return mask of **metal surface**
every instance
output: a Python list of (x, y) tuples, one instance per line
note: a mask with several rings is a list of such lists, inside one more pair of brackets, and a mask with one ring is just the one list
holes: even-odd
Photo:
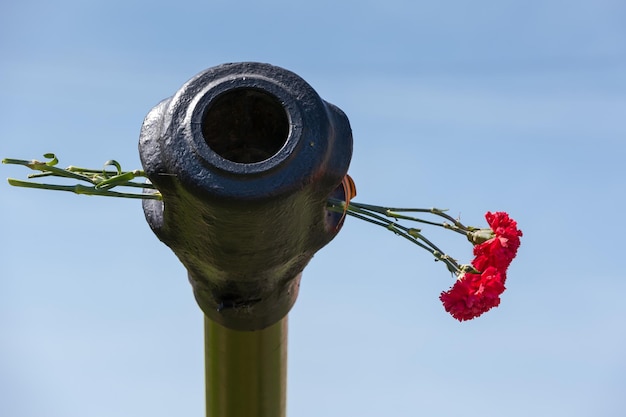
[(147, 221), (157, 236), (173, 250), (187, 269), (196, 300), (206, 316), (226, 327), (237, 330), (260, 330), (281, 320), (294, 304), (298, 293), (300, 274), (315, 252), (328, 243), (340, 229), (341, 217), (326, 210), (326, 201), (347, 173), (352, 151), (352, 138), (348, 119), (342, 111), (321, 99), (305, 81), (293, 73), (278, 67), (257, 63), (224, 64), (205, 70), (189, 81), (173, 96), (159, 103), (147, 116), (142, 127), (139, 149), (145, 172), (163, 196), (163, 201), (145, 200), (143, 206)]
[(226, 328), (205, 317), (205, 333), (206, 403), (207, 417), (284, 417), (286, 405), (287, 349), (287, 317), (261, 331), (238, 331)]
[(285, 415), (287, 336), (287, 315), (297, 297), (302, 271), (313, 255), (337, 235), (343, 221), (343, 214), (327, 211), (328, 197), (343, 198), (345, 191), (340, 185), (347, 172), (352, 152), (352, 137), (348, 119), (340, 109), (322, 100), (308, 84), (295, 74), (281, 68), (262, 63), (234, 63), (207, 69), (190, 80), (174, 95), (155, 106), (145, 118), (140, 135), (139, 149), (144, 171), (162, 195), (162, 200), (144, 200), (143, 207), (147, 221), (158, 238), (171, 248), (186, 268), (195, 297), (205, 316), (206, 382), (207, 417), (281, 417)]

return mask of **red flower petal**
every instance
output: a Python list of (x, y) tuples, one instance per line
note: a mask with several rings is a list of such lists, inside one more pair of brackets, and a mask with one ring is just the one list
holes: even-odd
[(502, 245), (514, 253), (516, 253), (520, 245), (520, 237), (524, 234), (517, 227), (517, 222), (509, 217), (509, 215), (505, 212), (494, 212), (496, 213), (487, 212), (485, 217), (489, 225), (494, 232), (497, 238), (501, 241)]
[[(520, 245), (520, 238), (523, 234), (517, 227), (517, 223), (504, 212), (487, 212), (485, 216), (494, 236), (487, 240), (479, 239), (482, 243), (474, 245), (474, 253), (475, 257), (471, 264), (481, 273), (462, 273), (450, 290), (441, 293), (440, 298), (446, 311), (459, 321), (469, 320), (479, 316), (500, 304), (500, 295), (505, 289), (506, 271), (515, 256)], [(475, 238), (470, 241), (477, 242)]]
[(471, 262), (475, 268), (481, 271), (490, 266), (496, 267), (500, 271), (506, 271), (512, 261), (515, 257), (520, 244), (520, 238), (523, 234), (517, 227), (517, 223), (504, 212), (498, 212), (494, 213), (488, 212), (485, 217), (495, 236), (492, 238), (478, 245), (474, 246), (474, 251), (475, 259)]
[(505, 289), (504, 282), (505, 278), (505, 274), (499, 271), (494, 267), (489, 267), (480, 274), (468, 273), (462, 274), (450, 290), (441, 293), (440, 298), (446, 311), (450, 313), (454, 318), (460, 321), (469, 320), (479, 316), (494, 307), (498, 306), (500, 302), (499, 296)]

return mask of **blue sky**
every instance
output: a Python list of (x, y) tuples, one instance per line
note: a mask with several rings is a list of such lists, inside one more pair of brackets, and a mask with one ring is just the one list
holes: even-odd
[[(23, 1), (0, 5), (0, 157), (39, 158), (46, 152), (56, 152), (63, 165), (97, 166), (114, 157), (126, 168), (139, 168), (137, 137), (145, 113), (199, 71), (224, 62), (259, 61), (286, 67), (307, 80), (323, 98), (347, 112), (354, 133), (354, 153), (350, 171), (359, 189), (358, 201), (399, 206), (446, 207), (470, 224), (482, 224), (485, 211), (506, 210), (517, 220), (524, 234), (518, 257), (512, 264), (501, 306), (470, 322), (458, 323), (444, 312), (437, 295), (453, 283), (448, 273), (426, 253), (383, 230), (350, 218), (338, 237), (318, 253), (305, 270), (299, 299), (290, 314), (288, 410), (289, 416), (380, 415), (477, 416), (619, 416), (626, 407), (626, 312), (623, 255), (626, 136), (626, 5), (621, 1), (463, 2), (380, 1), (224, 2)], [(138, 202), (12, 188), (0, 183), (0, 416), (204, 416), (202, 321), (181, 263), (149, 230)], [(471, 257), (469, 245), (437, 231), (431, 235), (458, 258)], [(28, 173), (21, 167), (1, 166), (1, 176), (23, 178)]]

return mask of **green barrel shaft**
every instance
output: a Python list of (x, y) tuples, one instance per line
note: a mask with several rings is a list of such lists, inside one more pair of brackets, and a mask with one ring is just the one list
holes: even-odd
[(284, 417), (286, 413), (287, 343), (287, 317), (265, 329), (256, 331), (239, 331), (226, 328), (205, 317), (205, 353), (207, 417)]

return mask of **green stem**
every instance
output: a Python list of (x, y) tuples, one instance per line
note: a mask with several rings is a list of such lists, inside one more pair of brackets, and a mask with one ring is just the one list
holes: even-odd
[(125, 198), (162, 200), (162, 197), (160, 193), (148, 193), (138, 194), (117, 192), (106, 189), (99, 189), (95, 187), (91, 187), (80, 184), (68, 186), (60, 185), (35, 183), (9, 178), (8, 181), (10, 185), (27, 188), (41, 189), (61, 191), (72, 192), (76, 194), (91, 195)]
[(2, 163), (20, 165), (25, 166), (33, 170), (37, 171), (48, 172), (52, 175), (84, 181), (91, 183), (94, 183), (90, 177), (73, 172), (50, 165), (44, 162), (33, 160), (30, 161), (6, 158), (2, 160)]
[[(446, 210), (435, 208), (424, 209), (422, 208), (399, 208), (385, 207), (366, 204), (363, 203), (351, 202), (350, 205), (381, 214), (385, 216), (397, 219), (402, 219), (432, 225), (449, 229), (461, 234), (464, 234), (471, 229), (465, 226), (459, 221), (444, 212)], [(453, 224), (434, 222), (401, 214), (402, 212), (427, 213), (441, 217), (451, 222)]]
[(71, 166), (65, 169), (61, 169), (55, 166), (59, 162), (54, 154), (45, 154), (44, 157), (52, 159), (48, 163), (35, 160), (24, 160), (7, 158), (2, 160), (2, 163), (20, 165), (25, 166), (40, 173), (28, 175), (28, 178), (39, 178), (52, 176), (72, 179), (88, 183), (94, 186), (86, 186), (79, 184), (71, 186), (35, 183), (13, 179), (9, 179), (9, 184), (22, 187), (38, 189), (43, 189), (72, 192), (78, 194), (95, 195), (124, 198), (147, 199), (162, 199), (160, 193), (145, 193), (141, 194), (111, 191), (115, 187), (130, 187), (157, 190), (151, 183), (139, 183), (131, 181), (138, 177), (146, 177), (143, 170), (122, 171), (120, 164), (115, 160), (106, 161), (105, 166), (116, 166), (116, 171), (103, 169), (99, 170)]
[(461, 266), (452, 258), (445, 254), (442, 250), (420, 233), (420, 230), (413, 228), (408, 228), (395, 222), (393, 222), (380, 215), (363, 208), (361, 206), (376, 207), (358, 203), (349, 203), (346, 210), (346, 203), (340, 200), (330, 199), (328, 208), (332, 211), (341, 213), (345, 210), (347, 214), (351, 216), (385, 228), (406, 239), (432, 254), (436, 259), (443, 262), (451, 272), (456, 273), (461, 270)]

